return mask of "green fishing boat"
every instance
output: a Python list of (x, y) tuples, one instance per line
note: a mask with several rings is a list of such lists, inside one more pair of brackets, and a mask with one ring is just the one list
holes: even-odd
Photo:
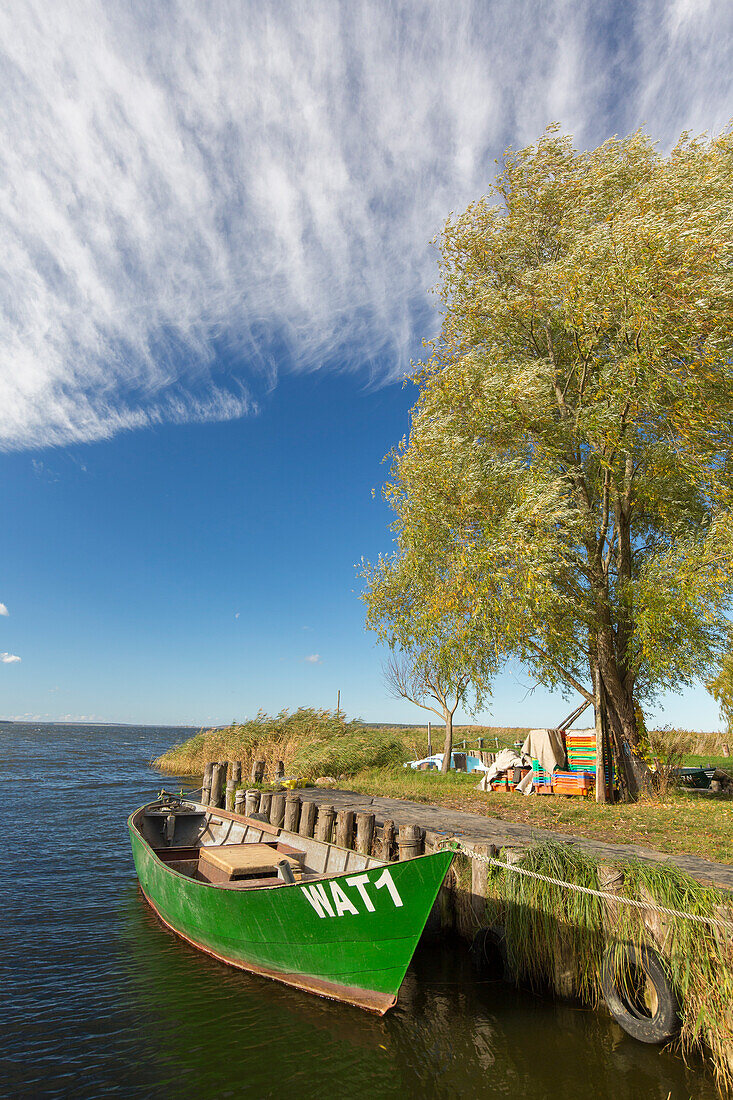
[(452, 859), (451, 851), (440, 851), (393, 864), (274, 827), (264, 821), (168, 796), (138, 809), (128, 820), (135, 866), (143, 894), (160, 919), (179, 936), (223, 962), (304, 990), (383, 1014), (396, 1003), (398, 991)]

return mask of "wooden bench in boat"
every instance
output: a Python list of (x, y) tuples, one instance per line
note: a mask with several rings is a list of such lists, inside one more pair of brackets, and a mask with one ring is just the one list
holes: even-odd
[(305, 854), (282, 844), (275, 845), (264, 843), (243, 843), (201, 847), (200, 851), (199, 874), (210, 882), (230, 881), (247, 878), (259, 878), (278, 875), (278, 863), (284, 860), (289, 864), (295, 878), (300, 878), (302, 871), (302, 860)]

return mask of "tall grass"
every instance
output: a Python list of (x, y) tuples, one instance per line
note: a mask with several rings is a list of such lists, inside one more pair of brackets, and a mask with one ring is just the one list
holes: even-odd
[[(224, 728), (203, 731), (173, 747), (153, 762), (154, 766), (169, 774), (201, 775), (206, 763), (223, 760), (242, 761), (246, 772), (255, 759), (266, 761), (266, 774), (274, 774), (276, 761), (283, 760), (287, 772), (315, 778), (324, 775), (347, 777), (367, 768), (391, 767), (427, 755), (427, 727), (379, 727), (356, 720), (346, 721), (342, 713), (300, 707), (294, 711), (284, 710), (273, 716), (260, 711), (254, 720)], [(464, 739), (473, 746), (483, 736), (486, 750), (507, 746), (527, 734), (520, 728), (456, 727), (453, 747), (460, 747)], [(443, 751), (443, 728), (433, 729), (432, 747), (434, 751)]]
[[(730, 922), (728, 929), (661, 914), (649, 914), (621, 903), (608, 912), (602, 899), (490, 867), (487, 897), (488, 923), (504, 927), (509, 961), (516, 979), (539, 987), (556, 984), (558, 962), (571, 969), (575, 992), (587, 1003), (598, 1004), (601, 964), (609, 939), (616, 944), (646, 944), (657, 949), (665, 963), (682, 1010), (681, 1031), (677, 1043), (682, 1053), (708, 1052), (722, 1090), (733, 1089), (733, 906), (730, 897), (693, 879), (672, 865), (639, 863), (624, 864), (624, 895), (684, 912)], [(591, 856), (571, 846), (545, 843), (529, 851), (520, 863), (523, 868), (579, 885), (599, 890), (599, 865)]]
[(728, 735), (722, 731), (697, 731), (674, 728), (666, 728), (659, 730), (649, 731), (650, 743), (653, 753), (663, 755), (670, 750), (676, 754), (700, 756), (721, 756), (723, 743), (728, 742)]
[(282, 760), (288, 774), (294, 773), (313, 778), (323, 775), (348, 776), (363, 768), (394, 765), (410, 758), (409, 732), (396, 729), (384, 730), (369, 728), (359, 721), (345, 721), (341, 715), (331, 711), (300, 708), (293, 712), (285, 710), (274, 716), (260, 712), (255, 719), (240, 725), (202, 732), (169, 750), (153, 762), (154, 766), (169, 774), (201, 775), (207, 762), (224, 760), (242, 761), (245, 776), (255, 759), (266, 761), (266, 774), (274, 775), (276, 762)]

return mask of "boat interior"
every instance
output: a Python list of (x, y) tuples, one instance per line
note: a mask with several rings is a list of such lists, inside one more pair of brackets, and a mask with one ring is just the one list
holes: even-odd
[(269, 888), (326, 878), (346, 872), (357, 872), (384, 865), (383, 861), (331, 844), (273, 827), (267, 822), (190, 802), (167, 799), (148, 804), (133, 815), (132, 824), (159, 859), (173, 870), (194, 879), (220, 887), (234, 889)]

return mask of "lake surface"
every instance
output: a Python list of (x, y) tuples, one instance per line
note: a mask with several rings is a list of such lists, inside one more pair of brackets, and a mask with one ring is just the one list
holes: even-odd
[(6, 810), (3, 831), (5, 857), (0, 896), (2, 923), (0, 962), (0, 1096), (17, 1097), (239, 1097), (503, 1097), (557, 1100), (591, 1096), (596, 1100), (710, 1100), (717, 1095), (707, 1070), (631, 1040), (606, 1016), (516, 991), (499, 981), (476, 979), (463, 943), (419, 948), (393, 1011), (381, 1019), (233, 970), (194, 950), (158, 923), (138, 892), (126, 827), (127, 814), (154, 796), (164, 781), (147, 762), (186, 733), (162, 728), (4, 724), (0, 726), (0, 795)]

